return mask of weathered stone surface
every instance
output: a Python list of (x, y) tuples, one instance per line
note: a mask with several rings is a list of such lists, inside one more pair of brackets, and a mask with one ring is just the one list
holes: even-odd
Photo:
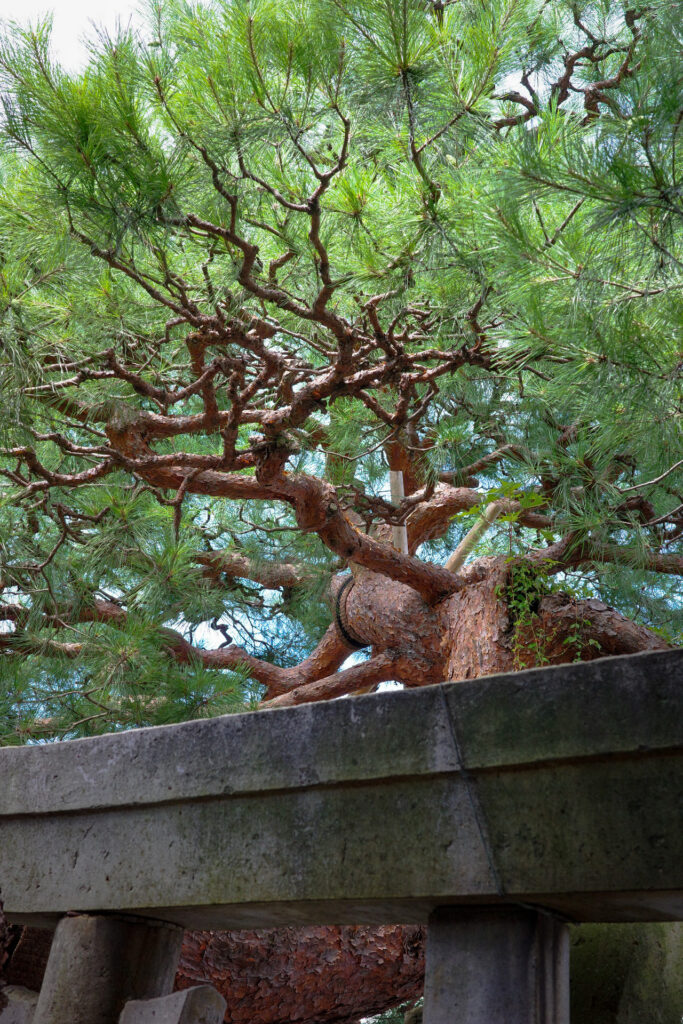
[(659, 923), (646, 926), (631, 924), (595, 924), (572, 927), (571, 944), (571, 990), (572, 1024), (679, 1024), (683, 1018), (683, 923)]
[(212, 986), (205, 985), (195, 987), (166, 996), (144, 1001), (134, 1000), (127, 1003), (121, 1014), (119, 1024), (221, 1024), (226, 1008), (226, 1002)]
[(0, 1011), (0, 1021), (4, 1024), (33, 1024), (36, 1006), (38, 998), (38, 993), (21, 986), (8, 985), (4, 988), (3, 993), (7, 1000), (7, 1006)]
[(172, 925), (117, 917), (80, 915), (62, 918), (57, 927), (32, 1024), (116, 1024), (127, 1000), (156, 997), (171, 993), (182, 941), (182, 930)]
[(0, 750), (0, 881), (9, 919), (46, 923), (65, 910), (118, 910), (160, 917), (196, 928), (266, 927), (281, 924), (423, 922), (434, 906), (452, 903), (522, 901), (557, 908), (580, 920), (683, 919), (683, 849), (676, 819), (683, 751), (683, 651), (667, 651), (328, 703), (138, 731), (49, 746)]
[(22, 815), (138, 806), (203, 797), (221, 797), (377, 780), (387, 776), (410, 777), (452, 771), (456, 766), (450, 724), (444, 713), (443, 691), (456, 724), (462, 754), (469, 767), (490, 768), (634, 751), (642, 744), (646, 728), (651, 749), (679, 746), (683, 740), (679, 715), (683, 678), (683, 651), (673, 650), (487, 677), (465, 682), (375, 694), (357, 698), (130, 731), (63, 743), (0, 749), (0, 815)]
[(569, 935), (567, 925), (547, 915), (519, 908), (438, 908), (429, 919), (427, 939), (425, 987), (423, 1016), (424, 1024), (569, 1024)]

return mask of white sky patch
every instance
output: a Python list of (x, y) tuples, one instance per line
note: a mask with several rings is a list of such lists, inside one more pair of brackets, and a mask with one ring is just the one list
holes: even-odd
[(88, 55), (85, 39), (95, 37), (97, 27), (102, 27), (113, 34), (118, 23), (140, 27), (145, 21), (139, 12), (140, 4), (134, 0), (118, 0), (113, 4), (98, 0), (10, 0), (0, 0), (0, 20), (34, 24), (49, 12), (53, 14), (52, 46), (54, 58), (69, 71), (79, 71), (87, 63)]

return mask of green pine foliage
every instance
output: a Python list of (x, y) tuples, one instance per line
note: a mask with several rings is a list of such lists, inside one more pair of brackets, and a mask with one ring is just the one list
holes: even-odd
[[(411, 399), (426, 481), (457, 475), (504, 445), (510, 455), (476, 472), (483, 505), (502, 493), (529, 506), (550, 499), (555, 523), (546, 535), (504, 515), (478, 551), (516, 556), (564, 535), (620, 550), (618, 561), (585, 566), (561, 579), (579, 595), (597, 596), (676, 641), (683, 629), (680, 575), (648, 569), (653, 552), (680, 558), (683, 547), (683, 452), (683, 27), (678, 3), (658, 0), (637, 11), (613, 0), (594, 3), (529, 0), (237, 0), (152, 2), (145, 32), (94, 35), (88, 67), (69, 75), (51, 58), (49, 20), (30, 28), (7, 23), (0, 44), (4, 147), (0, 207), (0, 445), (0, 578), (4, 604), (16, 608), (0, 632), (0, 742), (51, 739), (249, 709), (261, 690), (241, 668), (219, 670), (169, 655), (168, 629), (204, 649), (232, 640), (267, 661), (294, 666), (310, 652), (331, 620), (325, 586), (343, 563), (282, 504), (214, 498), (152, 486), (127, 467), (74, 488), (59, 481), (96, 465), (107, 446), (107, 431), (141, 412), (159, 414), (163, 396), (188, 387), (188, 315), (278, 319), (272, 350), (294, 349), (311, 370), (328, 366), (335, 339), (300, 313), (321, 291), (321, 259), (305, 204), (321, 179), (340, 164), (321, 199), (320, 235), (335, 286), (330, 308), (350, 322), (361, 322), (371, 296), (381, 296), (381, 322), (424, 331), (420, 345), (437, 353), (484, 344), (492, 359), (418, 384)], [(329, 399), (287, 434), (288, 470), (325, 478), (372, 529), (373, 500), (388, 499), (385, 419), (355, 394)], [(302, 585), (277, 589), (205, 572), (195, 555), (210, 550), (236, 553), (257, 564), (283, 563), (306, 567)], [(187, 215), (234, 230), (259, 248), (255, 273), (291, 297), (291, 308), (273, 307), (244, 288), (240, 247), (187, 222)], [(214, 455), (222, 444), (215, 429), (170, 435), (153, 443), (155, 455)], [(421, 557), (442, 562), (475, 520), (473, 510), (454, 519), (446, 535), (423, 546)], [(375, 404), (390, 416), (400, 398), (398, 377), (372, 391)], [(96, 599), (125, 608), (125, 623), (88, 620)], [(197, 417), (204, 409), (201, 389), (190, 389), (171, 414)], [(235, 449), (249, 451), (259, 424), (240, 424)], [(22, 453), (29, 447), (47, 474), (40, 491)], [(112, 372), (113, 360), (135, 369), (147, 390)], [(253, 401), (275, 410), (283, 398), (266, 385)], [(223, 378), (215, 394), (220, 412), (231, 409), (230, 389)], [(237, 199), (233, 222), (226, 192)], [(240, 355), (230, 344), (216, 356)]]

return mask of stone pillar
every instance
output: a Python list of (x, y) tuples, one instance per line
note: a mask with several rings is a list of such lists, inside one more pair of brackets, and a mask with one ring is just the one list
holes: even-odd
[(32, 1024), (116, 1024), (126, 1002), (132, 999), (148, 999), (171, 993), (184, 931), (177, 926), (131, 917), (95, 915), (79, 915), (64, 917), (57, 927)]
[(427, 935), (424, 1009), (423, 1024), (569, 1024), (569, 931), (565, 924), (547, 915), (522, 909), (502, 907), (440, 907), (430, 916)]

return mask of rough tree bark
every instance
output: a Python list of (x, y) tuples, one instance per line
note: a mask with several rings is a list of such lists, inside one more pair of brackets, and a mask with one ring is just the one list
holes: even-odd
[[(313, 1021), (323, 1024), (350, 1024), (400, 1003), (417, 999), (421, 995), (424, 978), (424, 950), (426, 933), (424, 927), (395, 925), (376, 928), (343, 926), (271, 929), (229, 932), (186, 932), (176, 979), (176, 989), (184, 989), (200, 983), (209, 983), (219, 990), (228, 1003), (225, 1020), (253, 1024), (306, 1024)], [(51, 945), (51, 932), (26, 927), (11, 945), (9, 961), (1, 971), (0, 998), (3, 984), (19, 985), (37, 991), (40, 987)]]
[(229, 1003), (226, 1021), (266, 1024), (276, 1021), (289, 1024), (354, 1024), (359, 1018), (378, 1013), (390, 1006), (420, 997), (423, 985), (425, 928), (412, 926), (387, 926), (378, 928), (358, 927), (317, 927), (235, 932), (231, 933), (193, 932), (186, 934), (176, 981), (177, 988), (186, 988), (198, 982), (208, 982), (219, 989)]
[[(533, 585), (536, 566), (531, 558), (516, 564), (502, 557), (477, 559), (459, 579), (460, 587), (437, 603), (428, 604), (415, 589), (367, 569), (354, 567), (353, 585), (345, 588), (341, 605), (344, 632), (370, 649), (365, 671), (368, 683), (394, 679), (411, 688), (447, 680), (467, 679), (539, 665), (553, 665), (639, 651), (667, 649), (669, 645), (656, 633), (631, 621), (597, 599), (578, 600), (560, 592), (547, 593)], [(285, 706), (328, 698), (350, 691), (338, 672), (304, 685), (292, 675), (269, 682), (264, 707)], [(510, 598), (513, 574), (519, 566), (528, 576), (527, 590), (513, 602)], [(342, 584), (339, 576), (332, 585), (334, 596)]]

